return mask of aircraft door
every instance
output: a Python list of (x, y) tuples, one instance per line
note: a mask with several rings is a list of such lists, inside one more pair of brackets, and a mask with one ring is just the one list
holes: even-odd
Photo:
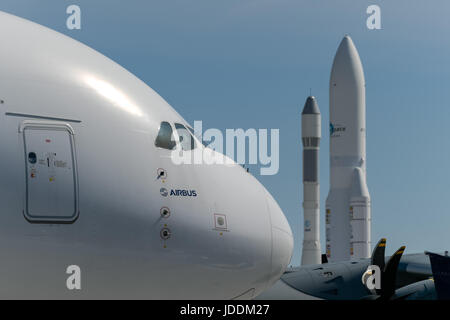
[(24, 215), (30, 222), (43, 222), (62, 223), (73, 222), (78, 217), (78, 192), (76, 162), (74, 143), (74, 133), (72, 128), (66, 124), (31, 122), (25, 121), (20, 128), (23, 135), (25, 158), (26, 187)]

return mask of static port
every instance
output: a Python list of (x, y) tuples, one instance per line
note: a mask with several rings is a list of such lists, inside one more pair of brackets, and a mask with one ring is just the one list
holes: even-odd
[(160, 209), (160, 213), (163, 218), (168, 218), (170, 215), (170, 209), (167, 207), (163, 207)]
[(157, 171), (157, 178), (160, 179), (160, 178), (162, 179), (166, 179), (167, 177), (167, 173), (164, 169), (160, 168), (158, 168)]
[(164, 228), (160, 231), (160, 235), (163, 240), (166, 240), (170, 238), (171, 234), (170, 229), (166, 228)]

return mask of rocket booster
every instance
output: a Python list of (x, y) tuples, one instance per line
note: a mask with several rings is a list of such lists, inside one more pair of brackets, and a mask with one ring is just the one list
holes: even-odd
[(303, 201), (304, 223), (304, 236), (302, 256), (302, 265), (317, 264), (321, 264), (320, 232), (319, 234), (320, 196), (319, 173), (319, 152), (321, 133), (321, 114), (317, 103), (315, 97), (311, 96), (307, 98), (302, 114), (302, 133), (303, 155)]
[(343, 261), (352, 258), (368, 258), (370, 254), (370, 198), (366, 181), (366, 136), (365, 113), (365, 82), (361, 60), (352, 40), (349, 36), (345, 36), (336, 53), (331, 72), (329, 93), (330, 101), (330, 188), (326, 202), (326, 252), (330, 261)]

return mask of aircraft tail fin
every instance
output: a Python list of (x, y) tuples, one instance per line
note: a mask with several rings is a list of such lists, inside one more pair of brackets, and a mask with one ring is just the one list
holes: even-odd
[(431, 265), (437, 296), (439, 300), (450, 300), (450, 256), (444, 256), (437, 254), (429, 252), (425, 252), (429, 257)]

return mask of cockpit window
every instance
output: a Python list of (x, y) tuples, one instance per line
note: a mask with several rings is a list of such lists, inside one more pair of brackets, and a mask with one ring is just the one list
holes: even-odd
[(196, 147), (196, 143), (193, 137), (190, 133), (188, 129), (183, 125), (178, 123), (175, 123), (175, 127), (177, 131), (179, 138), (180, 144), (183, 150), (187, 151), (190, 150), (194, 149)]
[(173, 131), (171, 125), (167, 122), (163, 121), (165, 122), (161, 122), (158, 134), (155, 141), (155, 145), (158, 147), (171, 150), (176, 146), (176, 143), (173, 135)]

